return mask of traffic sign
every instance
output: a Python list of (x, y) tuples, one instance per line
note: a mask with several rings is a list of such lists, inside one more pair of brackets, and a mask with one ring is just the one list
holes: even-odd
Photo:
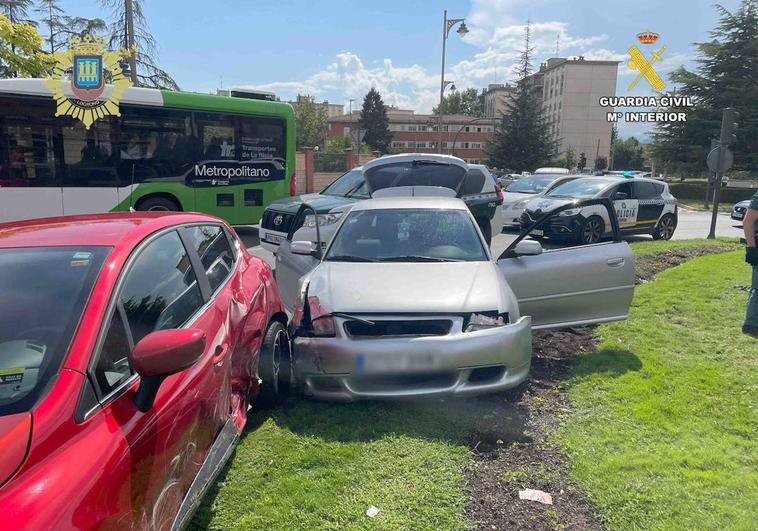
[[(733, 166), (734, 158), (733, 152), (728, 148), (722, 148), (721, 146), (717, 146), (708, 153), (707, 160), (707, 165), (710, 171), (716, 173), (723, 173), (729, 170)], [(719, 150), (722, 150), (721, 159), (719, 162)]]

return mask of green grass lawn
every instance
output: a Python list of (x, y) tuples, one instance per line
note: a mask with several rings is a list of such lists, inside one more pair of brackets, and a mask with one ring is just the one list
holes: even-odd
[[(470, 458), (465, 439), (477, 419), (462, 410), (451, 414), (440, 401), (413, 404), (379, 403), (332, 404), (301, 400), (281, 409), (257, 413), (250, 421), (252, 425), (236, 451), (230, 466), (220, 478), (223, 487), (210, 494), (194, 519), (193, 527), (217, 529), (394, 529), (461, 529), (466, 527), (463, 517), (464, 496), (460, 489), (463, 467)], [(364, 514), (372, 504), (381, 511), (373, 520)]]
[(582, 356), (569, 394), (576, 408), (557, 435), (569, 453), (574, 476), (596, 504), (605, 523), (614, 529), (754, 529), (758, 523), (758, 342), (739, 333), (747, 294), (738, 287), (749, 283), (749, 272), (739, 251), (696, 259), (660, 274), (653, 282), (638, 287), (629, 320), (599, 328), (602, 339), (598, 352)]
[(649, 240), (631, 243), (630, 245), (636, 257), (641, 257), (653, 255), (668, 251), (678, 251), (697, 248), (703, 248), (714, 247), (720, 250), (729, 250), (742, 248), (737, 238), (718, 238), (713, 240), (705, 239), (677, 240), (664, 241), (662, 240)]

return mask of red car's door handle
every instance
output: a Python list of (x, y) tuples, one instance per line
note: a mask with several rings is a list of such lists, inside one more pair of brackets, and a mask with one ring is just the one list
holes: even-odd
[(216, 366), (223, 366), (225, 356), (227, 352), (228, 348), (228, 344), (217, 345), (214, 351), (213, 361)]

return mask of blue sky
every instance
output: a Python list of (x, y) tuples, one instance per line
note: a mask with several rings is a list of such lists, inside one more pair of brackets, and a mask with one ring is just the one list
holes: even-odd
[[(142, 0), (150, 29), (159, 42), (160, 64), (173, 75), (183, 90), (208, 92), (222, 86), (250, 86), (272, 90), (286, 100), (302, 92), (340, 104), (352, 98), (360, 101), (369, 87), (376, 86), (387, 103), (428, 113), (438, 98), (443, 10), (447, 8), (450, 18), (466, 18), (470, 33), (463, 39), (452, 31), (448, 41), (447, 78), (453, 80), (458, 88), (483, 87), (489, 83), (513, 80), (513, 65), (523, 41), (523, 25), (529, 18), (533, 26), (536, 50), (536, 62), (555, 55), (556, 37), (560, 36), (560, 55), (620, 60), (617, 94), (625, 96), (632, 74), (625, 65), (628, 46), (637, 43), (635, 35), (644, 30), (656, 31), (667, 48), (657, 72), (663, 73), (692, 62), (695, 53), (691, 43), (706, 40), (717, 18), (712, 0), (584, 0), (580, 1), (526, 0), (309, 0), (244, 1), (240, 0)], [(71, 15), (108, 17), (97, 0), (61, 0), (61, 6)], [(619, 126), (623, 134), (641, 134), (649, 125)], [(633, 95), (653, 94), (648, 85), (641, 83)], [(719, 3), (731, 10), (738, 6), (740, 0), (723, 0)]]

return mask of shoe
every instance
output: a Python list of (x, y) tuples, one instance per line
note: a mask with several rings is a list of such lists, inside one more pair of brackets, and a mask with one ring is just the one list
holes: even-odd
[(758, 327), (755, 326), (745, 325), (742, 328), (742, 332), (747, 335), (757, 338), (758, 338)]

